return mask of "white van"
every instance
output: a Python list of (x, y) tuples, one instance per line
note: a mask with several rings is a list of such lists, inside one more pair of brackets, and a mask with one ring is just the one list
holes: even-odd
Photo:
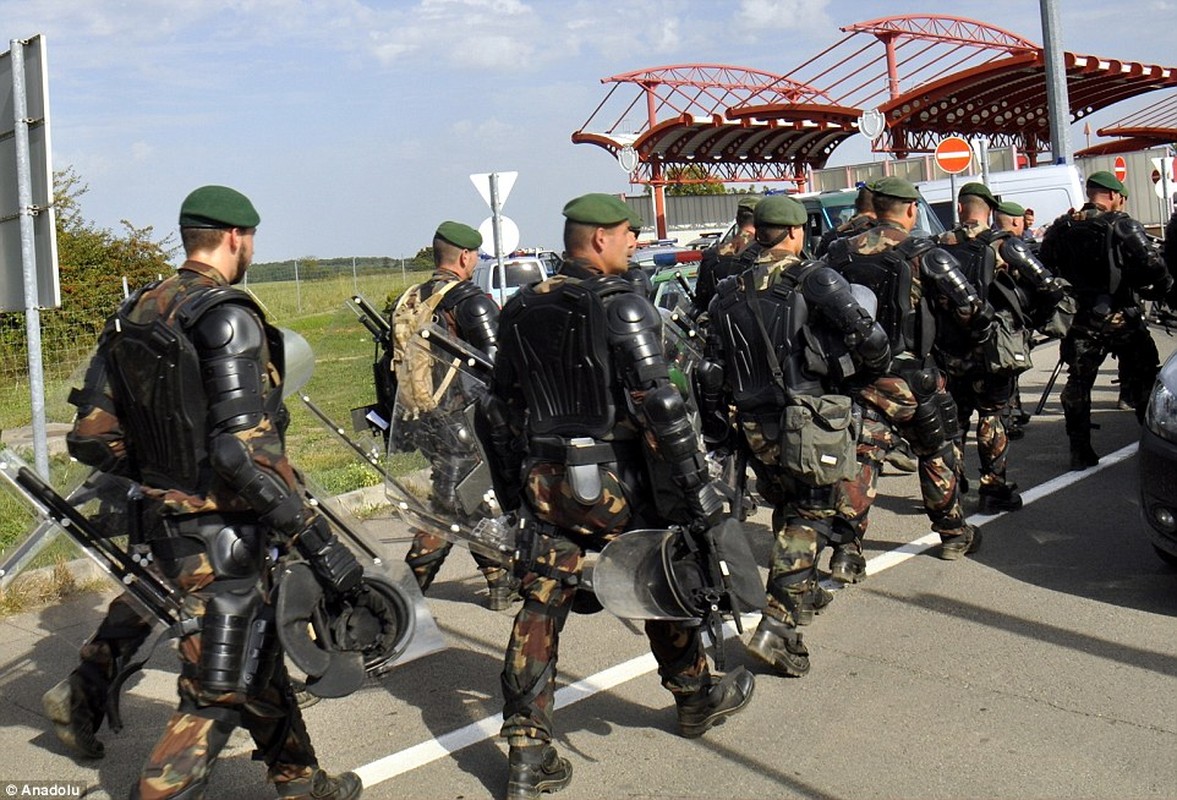
[[(991, 172), (986, 184), (994, 196), (1001, 200), (1011, 201), (1035, 212), (1035, 226), (1048, 225), (1058, 217), (1070, 210), (1082, 206), (1086, 199), (1080, 174), (1074, 165), (1051, 165), (1009, 171)], [(951, 178), (917, 183), (918, 188), (947, 229), (954, 226), (955, 199), (952, 195)], [(982, 175), (957, 175), (955, 181), (956, 190), (968, 182), (982, 182)]]

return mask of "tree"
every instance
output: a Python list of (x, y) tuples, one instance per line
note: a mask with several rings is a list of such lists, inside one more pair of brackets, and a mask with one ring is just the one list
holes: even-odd
[[(125, 220), (121, 220), (123, 230), (117, 234), (84, 218), (80, 201), (89, 189), (72, 167), (54, 173), (54, 184), (59, 275), (62, 299), (61, 308), (44, 310), (41, 315), (42, 334), (48, 351), (53, 342), (92, 342), (124, 296), (123, 281), (133, 290), (171, 271), (169, 260), (177, 249), (170, 236), (156, 240), (152, 226), (137, 228)], [(24, 313), (0, 313), (0, 328), (5, 346), (3, 369), (23, 370), (27, 362), (27, 346), (23, 335), (7, 335), (24, 330)], [(76, 365), (48, 356), (45, 363), (68, 371)]]
[(667, 179), (669, 183), (666, 190), (667, 195), (675, 196), (717, 195), (726, 193), (722, 181), (710, 174), (704, 166), (696, 164), (668, 168)]

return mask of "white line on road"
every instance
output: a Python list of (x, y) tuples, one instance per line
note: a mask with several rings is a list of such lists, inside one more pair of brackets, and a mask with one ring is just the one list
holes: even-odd
[[(502, 715), (494, 715), (376, 760), (355, 769), (365, 786), (373, 786), (442, 758), (466, 747), (496, 737), (501, 725)], [(602, 671), (556, 691), (556, 706), (563, 708), (656, 670), (656, 662), (652, 654), (646, 654)], [(1136, 453), (1139, 444), (1133, 443), (1100, 459), (1099, 465), (1083, 471), (1067, 472), (1022, 493), (1024, 504), (1028, 505), (1123, 461)], [(873, 575), (895, 566), (939, 544), (939, 535), (934, 532), (874, 557), (867, 564), (867, 573)], [(994, 515), (975, 514), (969, 517), (967, 522), (980, 526), (1008, 513), (1004, 512)], [(754, 624), (760, 615), (748, 615), (743, 618)], [(734, 625), (725, 626), (728, 637), (735, 633)]]

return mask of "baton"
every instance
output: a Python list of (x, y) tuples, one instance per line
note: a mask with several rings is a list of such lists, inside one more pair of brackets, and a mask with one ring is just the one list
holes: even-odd
[(1036, 416), (1041, 414), (1060, 374), (1065, 361), (1060, 357), (1047, 383), (1040, 399), (1035, 409), (1034, 414)]

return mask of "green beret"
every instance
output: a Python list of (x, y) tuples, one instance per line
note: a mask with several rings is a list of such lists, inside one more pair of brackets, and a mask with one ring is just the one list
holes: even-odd
[(963, 185), (958, 192), (958, 200), (968, 196), (974, 196), (983, 200), (992, 208), (996, 208), (998, 204), (991, 192), (983, 183), (977, 182), (970, 182)]
[(572, 222), (609, 227), (624, 222), (628, 223), (632, 220), (629, 207), (618, 196), (601, 193), (590, 193), (571, 200), (563, 208), (563, 215)]
[(773, 226), (784, 227), (805, 225), (807, 218), (807, 213), (804, 206), (794, 198), (784, 195), (773, 195), (765, 198), (757, 204), (754, 212), (755, 224), (759, 226)]
[(1097, 171), (1088, 177), (1085, 184), (1088, 188), (1095, 186), (1117, 192), (1126, 198), (1128, 197), (1128, 193), (1122, 182), (1114, 176), (1111, 172), (1105, 171)]
[(218, 229), (237, 228), (254, 228), (260, 223), (260, 217), (249, 199), (238, 191), (224, 186), (208, 185), (199, 188), (191, 192), (182, 203), (179, 216), (179, 227)]
[(758, 195), (746, 195), (738, 201), (738, 209), (753, 211), (760, 202), (762, 198)]
[(903, 200), (913, 201), (919, 199), (919, 192), (912, 183), (896, 176), (887, 176), (874, 180), (866, 186), (876, 194), (888, 196)]
[(483, 242), (483, 237), (478, 231), (465, 224), (453, 221), (445, 221), (439, 225), (435, 234), (435, 238), (439, 238), (457, 247), (467, 250), (478, 250)]
[(630, 230), (636, 233), (640, 231), (644, 225), (644, 222), (640, 214), (637, 213), (636, 210), (630, 209), (629, 218), (629, 226)]
[(996, 212), (1012, 217), (1020, 217), (1025, 214), (1025, 210), (1023, 206), (1011, 201), (1003, 201), (997, 205)]

